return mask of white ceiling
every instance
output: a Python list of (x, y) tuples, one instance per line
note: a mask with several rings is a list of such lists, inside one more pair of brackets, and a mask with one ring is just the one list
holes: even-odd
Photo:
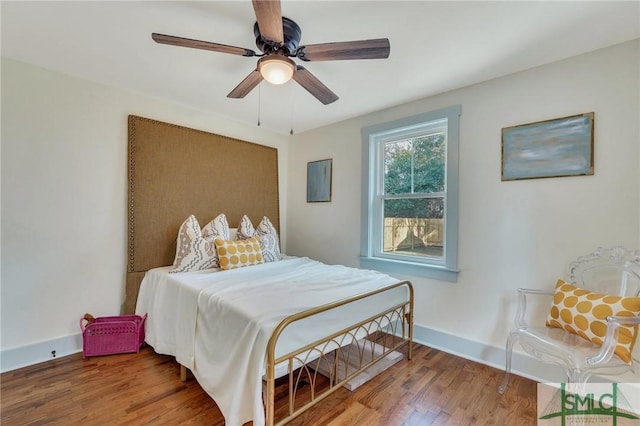
[(82, 78), (174, 101), (253, 125), (257, 123), (259, 104), (261, 126), (286, 135), (292, 127), (299, 132), (551, 62), (640, 37), (640, 1), (618, 2), (545, 2), (503, 1), (499, 2), (363, 1), (282, 1), (282, 14), (296, 21), (302, 29), (301, 45), (329, 42), (388, 37), (391, 45), (390, 58), (385, 60), (310, 62), (303, 65), (340, 97), (336, 103), (324, 106), (293, 81), (279, 87), (264, 82), (244, 99), (230, 99), (225, 96), (256, 66), (256, 59), (201, 50), (156, 44), (149, 35), (155, 32), (249, 48), (257, 51), (253, 34), (254, 13), (250, 0), (228, 2), (154, 1), (76, 1), (66, 2), (1, 1), (2, 55)]

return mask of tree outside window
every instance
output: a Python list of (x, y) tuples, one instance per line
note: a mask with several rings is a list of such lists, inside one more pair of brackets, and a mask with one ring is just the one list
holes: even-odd
[(384, 142), (384, 212), (383, 251), (416, 256), (443, 257), (444, 217), (445, 164), (446, 154), (446, 134), (443, 130), (408, 139)]

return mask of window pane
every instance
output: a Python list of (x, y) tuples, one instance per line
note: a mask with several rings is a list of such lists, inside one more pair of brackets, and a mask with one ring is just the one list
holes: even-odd
[(444, 245), (444, 197), (419, 198), (384, 200), (383, 252), (415, 256), (435, 257), (442, 258)]
[(446, 146), (444, 133), (436, 133), (419, 138), (413, 139), (414, 161), (414, 193), (423, 193), (444, 192), (445, 172), (445, 152)]
[(384, 143), (384, 194), (402, 194), (423, 193), (444, 192), (445, 184), (445, 160), (446, 140), (444, 131), (406, 140), (389, 142)]
[(384, 193), (389, 194), (407, 194), (411, 193), (412, 185), (412, 146), (411, 141), (406, 141), (389, 142), (384, 144)]

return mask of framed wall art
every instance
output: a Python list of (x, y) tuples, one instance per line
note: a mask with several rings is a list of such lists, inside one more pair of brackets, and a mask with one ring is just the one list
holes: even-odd
[(332, 186), (332, 159), (326, 159), (307, 163), (307, 202), (331, 202)]
[(501, 177), (502, 181), (538, 178), (589, 175), (594, 175), (594, 112), (582, 114), (532, 123), (502, 128), (502, 170)]

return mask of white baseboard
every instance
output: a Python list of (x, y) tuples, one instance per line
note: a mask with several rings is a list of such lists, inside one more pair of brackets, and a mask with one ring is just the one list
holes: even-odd
[[(51, 360), (51, 359), (82, 352), (82, 334), (76, 334), (68, 336), (41, 342), (5, 350), (0, 352), (0, 371), (2, 373), (42, 362)], [(52, 351), (55, 351), (55, 357), (53, 356)]]
[[(457, 336), (434, 330), (414, 323), (414, 341), (427, 346), (499, 369), (504, 371), (506, 352), (504, 347), (496, 347)], [(514, 350), (512, 358), (512, 373), (521, 376), (543, 383), (561, 383), (566, 382), (566, 376), (564, 371), (560, 366), (543, 363), (524, 353), (519, 353)], [(640, 383), (640, 373), (628, 372), (622, 375), (616, 376), (593, 375), (588, 381), (593, 382), (603, 382), (608, 383), (613, 381), (621, 383)]]
[[(485, 344), (435, 330), (416, 324), (414, 328), (414, 341), (433, 348), (500, 369), (504, 369), (505, 355), (505, 349), (489, 346)], [(0, 373), (13, 370), (53, 359), (51, 352), (55, 350), (55, 358), (82, 352), (82, 334), (78, 334), (6, 350), (0, 352)], [(513, 373), (541, 382), (561, 382), (564, 376), (561, 369), (541, 363), (526, 355), (514, 352), (512, 364)]]
[[(505, 347), (500, 348), (439, 331), (420, 325), (414, 324), (414, 341), (429, 347), (503, 370), (505, 363)], [(0, 373), (13, 370), (53, 359), (52, 353), (55, 349), (55, 358), (82, 352), (82, 334), (73, 335), (6, 350), (0, 352)], [(540, 382), (560, 383), (566, 380), (563, 370), (557, 366), (542, 363), (525, 354), (514, 352), (512, 362), (512, 373)], [(636, 382), (639, 380), (634, 376), (628, 376), (628, 382)]]
[[(500, 348), (431, 329), (414, 323), (414, 341), (417, 343), (490, 366), (504, 371), (506, 352), (504, 347)], [(512, 359), (512, 373), (540, 382), (549, 382), (558, 383), (565, 381), (565, 374), (560, 367), (543, 363), (525, 354), (514, 352)]]

